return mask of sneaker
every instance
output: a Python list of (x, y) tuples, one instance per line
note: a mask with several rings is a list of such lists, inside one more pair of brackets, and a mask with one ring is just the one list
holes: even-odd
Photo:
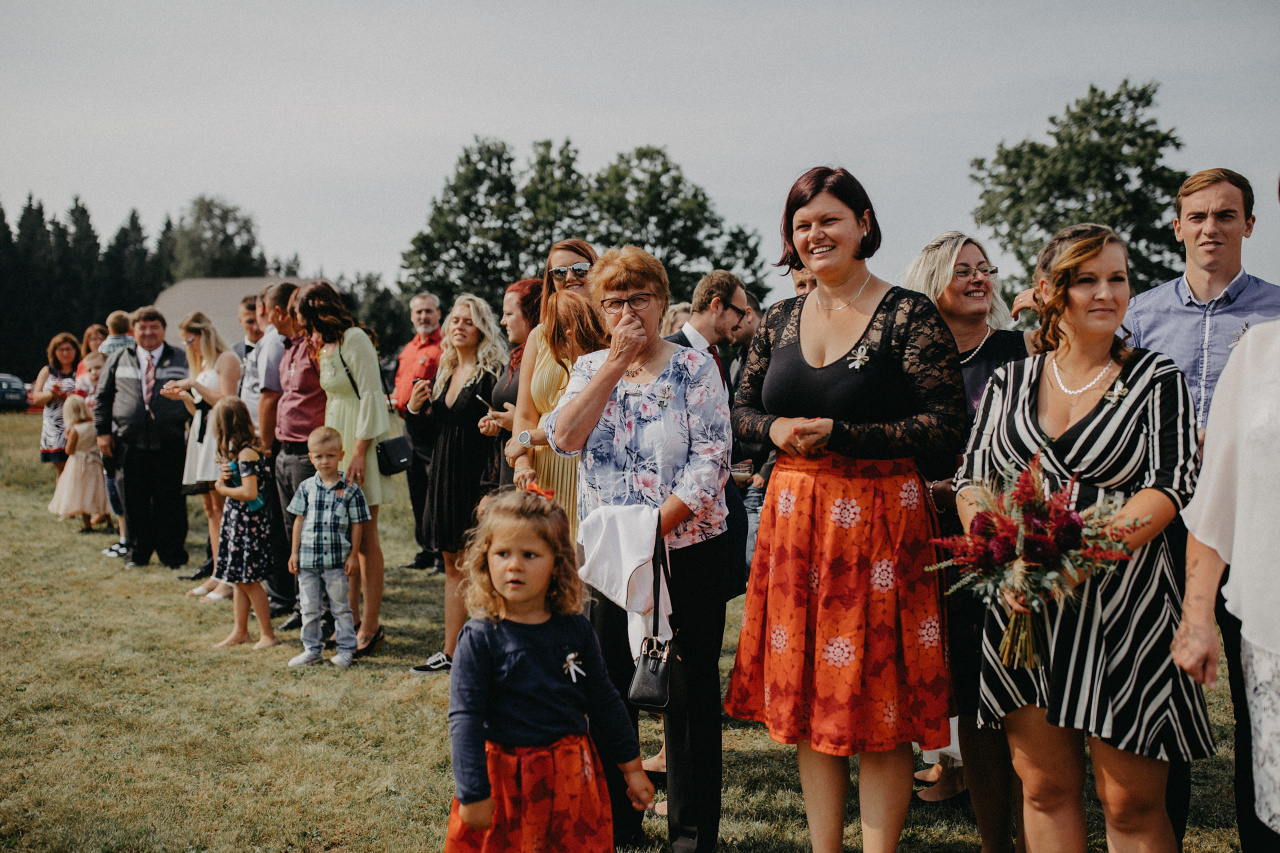
[(302, 618), (300, 613), (295, 612), (284, 622), (274, 629), (277, 631), (288, 631), (299, 630), (302, 625)]
[(332, 657), (330, 661), (334, 666), (345, 669), (350, 667), (353, 659), (351, 653), (346, 651), (340, 651)]
[(321, 663), (323, 659), (321, 653), (310, 651), (305, 651), (290, 660), (288, 664), (289, 668), (297, 668)]
[(452, 660), (450, 656), (441, 651), (434, 654), (423, 664), (411, 667), (410, 671), (413, 676), (424, 676), (441, 672), (447, 672), (451, 670)]
[(101, 551), (101, 552), (105, 557), (118, 558), (123, 557), (127, 551), (127, 548), (124, 543), (118, 542)]

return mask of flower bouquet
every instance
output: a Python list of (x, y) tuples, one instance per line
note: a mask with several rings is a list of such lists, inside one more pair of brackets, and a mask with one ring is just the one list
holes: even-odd
[[(1002, 477), (1004, 487), (985, 483), (968, 493), (979, 508), (966, 535), (935, 539), (932, 543), (948, 550), (952, 558), (929, 568), (934, 571), (957, 567), (961, 578), (948, 589), (948, 595), (966, 586), (989, 604), (1003, 600), (1005, 592), (1026, 605), (1033, 612), (1041, 612), (1049, 600), (1060, 605), (1073, 600), (1074, 589), (1090, 577), (1104, 575), (1132, 556), (1125, 538), (1148, 522), (1136, 520), (1112, 523), (1124, 500), (1115, 494), (1079, 513), (1072, 508), (1075, 478), (1056, 492), (1049, 494), (1038, 453), (1022, 472), (1005, 471)], [(1039, 650), (1029, 614), (1012, 610), (1000, 647), (1001, 662), (1010, 667), (1036, 667), (1039, 662)]]

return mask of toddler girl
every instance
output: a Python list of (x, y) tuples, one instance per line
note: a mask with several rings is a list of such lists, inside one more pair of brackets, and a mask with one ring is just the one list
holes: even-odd
[(96, 430), (84, 398), (73, 395), (67, 397), (63, 405), (63, 416), (65, 432), (65, 451), (68, 459), (62, 475), (58, 481), (48, 510), (64, 519), (79, 514), (82, 519), (81, 533), (93, 533), (91, 519), (109, 513), (110, 509), (107, 496), (102, 458), (96, 445)]
[(270, 608), (266, 594), (260, 582), (266, 578), (272, 563), (272, 554), (268, 515), (264, 499), (258, 492), (260, 457), (255, 448), (255, 433), (246, 405), (237, 397), (225, 396), (212, 408), (211, 417), (217, 439), (217, 455), (222, 464), (220, 477), (214, 484), (215, 490), (226, 498), (219, 533), (219, 545), (214, 576), (226, 583), (234, 585), (234, 625), (232, 633), (214, 648), (224, 648), (248, 642), (251, 638), (247, 628), (249, 608), (251, 604), (260, 626), (260, 638), (253, 648), (262, 649), (280, 644), (270, 625)]
[(449, 822), (446, 851), (550, 850), (613, 851), (611, 810), (600, 761), (588, 733), (588, 714), (604, 734), (599, 747), (625, 774), (628, 796), (637, 811), (652, 806), (653, 788), (641, 767), (638, 742), (620, 697), (607, 676), (595, 634), (581, 611), (582, 589), (565, 511), (537, 494), (506, 488), (490, 496), (479, 508), (479, 524), (471, 533), (458, 567), (464, 576), (460, 591), (473, 617), (461, 631), (451, 674), (449, 720), (456, 791)]

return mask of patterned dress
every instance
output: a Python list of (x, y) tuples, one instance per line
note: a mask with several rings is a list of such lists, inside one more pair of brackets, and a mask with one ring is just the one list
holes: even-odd
[[(245, 502), (229, 498), (225, 502), (219, 536), (219, 547), (214, 577), (227, 583), (251, 583), (266, 580), (272, 569), (273, 561), (270, 528), (269, 504), (264, 504), (260, 509), (250, 510)], [(256, 476), (261, 490), (263, 480), (260, 474), (261, 460), (239, 462), (241, 477)]]
[[(1048, 660), (1036, 669), (1004, 667), (998, 651), (1007, 620), (1002, 606), (988, 607), (982, 652), (980, 725), (990, 725), (1027, 704), (1045, 708), (1050, 724), (1079, 729), (1119, 749), (1160, 760), (1205, 758), (1215, 751), (1202, 692), (1192, 679), (1174, 664), (1169, 649), (1180, 620), (1182, 599), (1164, 532), (1134, 554), (1128, 565), (1078, 587), (1075, 603), (1062, 607), (1051, 605), (1032, 623), (1041, 634)], [(1077, 476), (1075, 505), (1081, 509), (1113, 494), (1128, 498), (1144, 489), (1156, 489), (1181, 510), (1194, 489), (1198, 464), (1196, 424), (1192, 399), (1177, 365), (1163, 355), (1136, 348), (1100, 402), (1056, 439), (1041, 430), (1038, 415), (1039, 387), (1048, 357), (1041, 355), (997, 369), (987, 387), (955, 486), (957, 490), (994, 477), (1002, 471), (1023, 469), (1039, 450), (1049, 487), (1056, 490)]]
[(936, 560), (930, 541), (935, 523), (914, 456), (957, 452), (966, 415), (954, 338), (928, 297), (894, 287), (881, 299), (862, 337), (845, 356), (817, 369), (806, 362), (799, 343), (804, 296), (771, 307), (754, 339), (732, 413), (736, 436), (745, 441), (765, 442), (776, 417), (831, 417), (835, 423), (825, 452), (801, 458), (780, 452), (763, 505), (737, 656), (724, 708), (733, 716), (766, 723), (772, 738), (783, 743), (809, 742), (814, 750), (835, 756), (887, 750), (911, 740), (930, 750), (949, 744), (951, 701), (939, 577), (923, 570)]
[[(55, 397), (45, 404), (42, 415), (42, 425), (40, 443), (41, 462), (59, 462), (66, 461), (63, 411), (64, 399)], [(58, 386), (69, 393), (74, 392), (74, 373), (63, 373), (51, 365), (43, 390), (47, 392)]]

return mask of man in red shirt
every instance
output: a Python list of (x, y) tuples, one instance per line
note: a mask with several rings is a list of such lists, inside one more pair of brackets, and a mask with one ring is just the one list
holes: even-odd
[[(434, 381), (439, 362), (442, 336), (440, 330), (441, 313), (439, 300), (433, 294), (422, 292), (413, 297), (410, 302), (411, 319), (416, 334), (400, 353), (392, 403), (403, 418), (414, 383), (420, 380)], [(425, 569), (436, 565), (438, 556), (429, 549), (422, 527), (428, 485), (430, 448), (414, 446), (413, 461), (406, 473), (415, 523), (415, 537), (420, 549), (414, 559), (401, 568)]]

